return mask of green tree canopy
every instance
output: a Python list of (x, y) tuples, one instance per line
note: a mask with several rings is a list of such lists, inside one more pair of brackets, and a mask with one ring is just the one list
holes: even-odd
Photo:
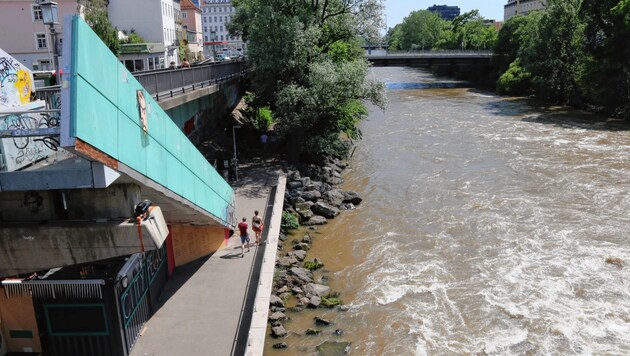
[(408, 50), (419, 50), (432, 49), (442, 35), (442, 31), (446, 28), (446, 21), (442, 20), (437, 13), (424, 10), (411, 12), (412, 13), (404, 19), (400, 27), (400, 43), (401, 49)]
[(108, 47), (117, 57), (120, 50), (120, 41), (118, 37), (118, 29), (112, 25), (108, 17), (107, 8), (108, 0), (81, 0), (77, 3), (79, 7), (83, 7), (83, 11), (85, 20), (99, 37)]
[[(374, 39), (382, 23), (380, 19), (383, 6), (381, 0), (337, 0), (319, 1), (253, 0), (234, 0), (238, 12), (229, 26), (231, 34), (240, 34), (249, 43), (248, 54), (253, 65), (252, 82), (258, 107), (268, 106), (274, 113), (276, 130), (287, 138), (290, 145), (289, 152), (310, 155), (338, 152), (341, 131), (356, 137), (356, 124), (367, 115), (367, 111), (357, 108), (357, 103), (364, 108), (362, 102), (368, 101), (380, 106), (385, 106), (384, 84), (368, 78), (369, 67), (358, 44), (357, 38)], [(317, 145), (304, 144), (307, 139), (321, 143)]]
[(585, 24), (585, 54), (584, 75), (582, 79), (582, 89), (593, 102), (614, 110), (619, 110), (621, 115), (630, 118), (630, 48), (629, 44), (630, 34), (630, 0), (583, 0), (580, 9), (579, 13)]

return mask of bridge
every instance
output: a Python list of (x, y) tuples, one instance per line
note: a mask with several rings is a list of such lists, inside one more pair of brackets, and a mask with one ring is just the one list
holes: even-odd
[[(13, 276), (51, 268), (92, 262), (143, 251), (162, 250), (169, 254), (168, 264), (170, 269), (216, 250), (234, 223), (234, 193), (231, 187), (190, 141), (189, 137), (200, 137), (209, 129), (213, 113), (231, 110), (240, 100), (240, 78), (247, 71), (245, 62), (232, 62), (174, 70), (164, 70), (132, 75), (79, 17), (66, 20), (64, 27), (63, 80), (61, 86), (38, 91), (39, 100), (0, 113), (0, 252), (0, 277)], [(148, 205), (137, 205), (145, 200)]]
[(429, 67), (475, 66), (491, 66), (493, 54), (491, 51), (429, 51), (407, 52), (399, 52), (395, 51), (382, 54), (367, 54), (365, 58), (375, 66), (379, 67), (392, 66)]

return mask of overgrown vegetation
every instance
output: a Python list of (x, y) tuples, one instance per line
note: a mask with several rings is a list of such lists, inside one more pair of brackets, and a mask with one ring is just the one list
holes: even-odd
[(336, 293), (332, 293), (321, 297), (321, 305), (322, 305), (326, 307), (331, 308), (337, 305), (342, 305), (343, 303), (342, 301)]
[(498, 82), (498, 90), (512, 94), (532, 94), (553, 102), (579, 106), (590, 105), (624, 118), (630, 118), (630, 50), (626, 40), (630, 37), (630, 0), (549, 0), (545, 10), (509, 19), (502, 28), (495, 49), (499, 72), (503, 71)]
[(299, 226), (299, 224), (297, 216), (287, 211), (283, 211), (282, 214), (281, 229), (284, 231), (289, 231), (297, 229)]
[(305, 261), (304, 264), (304, 268), (308, 269), (312, 271), (322, 268), (324, 265), (324, 264), (317, 260), (312, 260), (308, 261)]
[(108, 17), (107, 7), (108, 1), (106, 0), (81, 0), (78, 5), (79, 7), (83, 6), (83, 10), (85, 17), (85, 21), (89, 24), (92, 29), (114, 54), (117, 57), (120, 50), (120, 41), (118, 37), (118, 29), (111, 24)]
[(323, 2), (287, 2), (283, 0), (234, 0), (237, 13), (229, 27), (231, 35), (242, 35), (248, 42), (248, 56), (253, 65), (252, 79), (252, 89), (255, 94), (253, 106), (256, 110), (263, 109), (262, 116), (272, 112), (275, 133), (281, 138), (286, 138), (287, 148), (287, 157), (290, 161), (303, 160), (326, 154), (343, 154), (343, 139), (358, 136), (357, 124), (368, 115), (363, 102), (370, 102), (383, 108), (386, 104), (383, 83), (368, 78), (369, 66), (356, 38), (361, 37), (367, 42), (379, 43), (379, 30), (383, 26), (382, 15), (383, 5), (381, 0), (331, 0)]

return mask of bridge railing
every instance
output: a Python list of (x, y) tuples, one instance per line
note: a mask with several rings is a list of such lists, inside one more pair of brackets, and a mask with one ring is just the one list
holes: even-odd
[[(413, 51), (387, 51), (384, 55), (401, 56), (433, 56), (433, 55), (437, 56), (448, 55), (453, 56), (466, 55), (464, 56), (473, 55), (492, 55), (494, 51), (490, 50), (415, 50)], [(384, 54), (377, 54), (377, 56), (381, 56)], [(367, 55), (368, 57), (371, 55)]]
[(176, 95), (187, 91), (205, 87), (233, 77), (242, 75), (247, 69), (247, 62), (242, 61), (217, 64), (211, 64), (179, 69), (155, 71), (144, 73), (137, 73), (133, 75), (147, 91), (158, 101), (162, 98)]

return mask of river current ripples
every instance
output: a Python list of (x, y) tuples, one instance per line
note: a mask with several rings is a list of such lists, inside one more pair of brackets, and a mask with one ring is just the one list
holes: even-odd
[[(388, 84), (389, 106), (385, 112), (373, 107), (368, 120), (362, 124), (363, 139), (358, 143), (342, 188), (356, 190), (365, 199), (357, 210), (343, 213), (318, 232), (309, 256), (320, 257), (326, 265), (325, 275), (350, 309), (345, 312), (327, 311), (325, 315), (344, 331), (343, 337), (324, 336), (333, 341), (351, 341), (351, 355), (537, 354), (630, 354), (630, 195), (630, 130), (619, 123), (594, 119), (590, 114), (558, 108), (541, 107), (522, 98), (501, 97), (410, 68), (373, 68), (373, 74)], [(289, 340), (308, 354), (323, 340), (298, 338)], [(312, 314), (295, 315), (286, 328), (309, 326)], [(607, 263), (618, 258), (624, 265)]]

